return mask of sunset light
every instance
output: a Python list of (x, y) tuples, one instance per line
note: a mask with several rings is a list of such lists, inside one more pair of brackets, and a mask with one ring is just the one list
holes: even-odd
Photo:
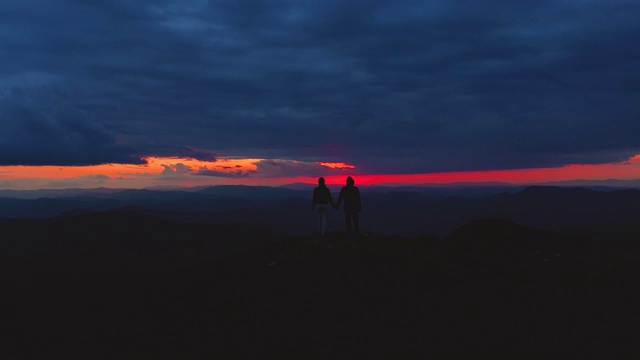
[(321, 165), (332, 169), (339, 169), (344, 170), (355, 169), (355, 165), (346, 164), (343, 162), (337, 162), (333, 163), (329, 162), (319, 162), (317, 163)]
[[(636, 179), (640, 173), (640, 154), (632, 156), (628, 161), (596, 165), (574, 164), (552, 168), (449, 172), (402, 174), (371, 174), (358, 172), (356, 166), (340, 162), (318, 162), (319, 169), (312, 163), (284, 160), (221, 158), (215, 161), (203, 161), (190, 158), (164, 157), (146, 157), (147, 164), (139, 165), (110, 164), (90, 166), (0, 166), (0, 187), (22, 189), (77, 187), (132, 187), (136, 188), (174, 186), (195, 186), (229, 184), (265, 185), (274, 186), (297, 182), (314, 184), (319, 176), (324, 176), (328, 184), (343, 184), (346, 176), (352, 175), (360, 185), (374, 185), (378, 184), (397, 185), (416, 185), (497, 182), (511, 184), (531, 184), (577, 180), (607, 180), (611, 179), (626, 180)], [(269, 167), (281, 169), (284, 165), (290, 167), (287, 172), (273, 172)], [(309, 176), (305, 171), (313, 171), (316, 175)]]

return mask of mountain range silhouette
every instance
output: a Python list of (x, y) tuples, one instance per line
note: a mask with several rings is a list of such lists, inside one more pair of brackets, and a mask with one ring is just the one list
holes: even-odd
[[(435, 189), (410, 188), (403, 190), (389, 188), (362, 190), (363, 207), (362, 214), (363, 228), (376, 234), (411, 236), (426, 235), (444, 237), (460, 226), (478, 219), (490, 217), (501, 218), (536, 228), (561, 231), (568, 231), (615, 222), (638, 223), (640, 218), (640, 191), (635, 189), (611, 190), (606, 191), (577, 188), (533, 186), (522, 188), (506, 188), (478, 189), (476, 195), (468, 189), (461, 189), (459, 194), (452, 190), (446, 190), (439, 196)], [(306, 191), (268, 187), (232, 186), (220, 186), (187, 191), (127, 190), (115, 192), (101, 192), (88, 190), (84, 193), (66, 197), (43, 197), (34, 199), (14, 198), (0, 198), (0, 218), (47, 218), (80, 211), (132, 210), (154, 215), (173, 221), (216, 223), (248, 222), (287, 236), (299, 236), (307, 234), (315, 228), (315, 221), (308, 213), (310, 190)], [(342, 217), (336, 211), (330, 225), (336, 230), (341, 230)]]

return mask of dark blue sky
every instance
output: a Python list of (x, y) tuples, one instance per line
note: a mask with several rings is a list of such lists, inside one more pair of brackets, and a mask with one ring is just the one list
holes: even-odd
[(591, 164), (623, 160), (640, 151), (640, 1), (374, 1), (323, 0), (319, 1), (119, 1), (20, 0), (0, 2), (0, 165), (65, 165), (110, 163), (140, 163), (143, 156), (190, 156), (204, 160), (233, 156), (249, 158), (347, 162), (369, 173), (413, 173), (543, 167), (577, 163)]

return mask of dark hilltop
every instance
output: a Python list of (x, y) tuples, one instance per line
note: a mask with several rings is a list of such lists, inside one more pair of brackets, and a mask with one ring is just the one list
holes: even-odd
[[(440, 208), (445, 215), (463, 207), (469, 211), (458, 215), (461, 224), (442, 236), (431, 233), (387, 234), (365, 229), (360, 237), (348, 237), (338, 227), (323, 238), (312, 233), (287, 234), (254, 221), (237, 222), (232, 215), (220, 221), (185, 220), (178, 207), (171, 213), (145, 206), (103, 210), (85, 208), (49, 217), (0, 219), (0, 244), (2, 295), (3, 358), (17, 359), (86, 359), (337, 358), (458, 358), (485, 357), (509, 359), (586, 358), (627, 358), (636, 353), (637, 294), (640, 276), (640, 222), (625, 214), (637, 214), (636, 191), (599, 191), (571, 188), (528, 188), (520, 191), (475, 197), (417, 198), (400, 193), (398, 203), (417, 208), (415, 229), (435, 227), (434, 212), (419, 212), (418, 204)], [(369, 194), (370, 203), (394, 198), (392, 193)]]

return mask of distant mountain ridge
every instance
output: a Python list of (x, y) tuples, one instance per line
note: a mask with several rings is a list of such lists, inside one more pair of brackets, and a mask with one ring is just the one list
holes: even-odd
[[(294, 190), (281, 187), (257, 186), (235, 185), (221, 185), (219, 186), (209, 187), (198, 190), (197, 193), (202, 194), (234, 197), (247, 198), (271, 198), (294, 197), (302, 195), (307, 193), (307, 191), (301, 190)], [(309, 186), (309, 190), (313, 187)]]
[[(436, 194), (434, 189), (418, 189), (411, 187), (362, 189), (363, 209), (361, 215), (362, 229), (378, 234), (446, 236), (459, 226), (478, 219), (490, 217), (500, 218), (541, 229), (571, 231), (595, 225), (619, 222), (626, 223), (640, 222), (640, 189), (623, 189), (603, 191), (577, 187), (532, 186), (498, 193), (496, 189), (462, 189), (457, 192), (448, 189)], [(0, 198), (0, 218), (47, 218), (70, 213), (126, 209), (149, 213), (164, 218), (178, 221), (215, 223), (246, 222), (269, 228), (281, 234), (308, 234), (315, 230), (315, 217), (310, 208), (310, 188), (304, 191), (264, 186), (217, 186), (188, 191), (131, 190), (87, 192), (70, 197), (46, 197), (34, 199)], [(330, 211), (330, 228), (335, 232), (343, 229), (342, 212)], [(338, 188), (331, 189), (336, 199)]]

